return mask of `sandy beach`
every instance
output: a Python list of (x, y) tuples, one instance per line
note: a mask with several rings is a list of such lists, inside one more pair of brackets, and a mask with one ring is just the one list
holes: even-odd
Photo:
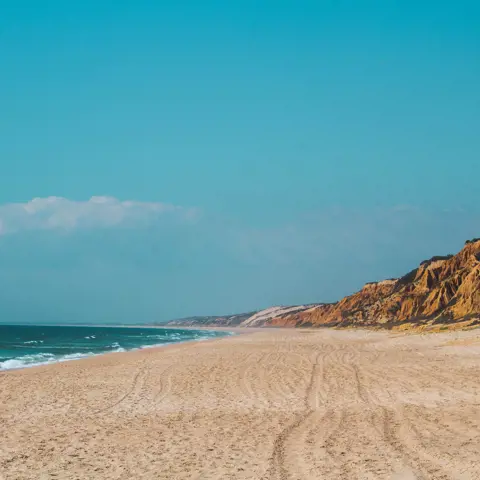
[(44, 479), (376, 479), (480, 479), (480, 330), (424, 335), (408, 335), (383, 332), (279, 329), (258, 331), (214, 340), (96, 357), (78, 361), (0, 373), (0, 476), (1, 480)]

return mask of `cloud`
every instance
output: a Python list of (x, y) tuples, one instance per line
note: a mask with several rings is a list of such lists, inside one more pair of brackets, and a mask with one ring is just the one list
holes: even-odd
[(0, 205), (0, 235), (39, 230), (67, 230), (124, 227), (138, 227), (150, 225), (167, 216), (186, 221), (192, 221), (198, 217), (198, 209), (186, 208), (165, 203), (128, 200), (122, 201), (116, 198), (107, 196), (94, 196), (86, 201), (76, 201), (61, 197), (51, 196), (44, 198), (36, 198), (24, 203), (12, 203)]

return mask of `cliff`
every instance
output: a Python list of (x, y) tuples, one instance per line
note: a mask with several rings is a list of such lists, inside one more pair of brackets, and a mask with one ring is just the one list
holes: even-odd
[(262, 311), (239, 315), (218, 317), (197, 317), (169, 322), (176, 325), (212, 325), (253, 327), (266, 326), (313, 327), (330, 326), (340, 327), (359, 326), (376, 327), (381, 326), (389, 328), (407, 324), (417, 326), (466, 322), (472, 324), (480, 324), (480, 238), (467, 241), (462, 251), (455, 255), (434, 257), (421, 263), (417, 268), (400, 278), (368, 283), (358, 292), (344, 298), (337, 303), (294, 306), (290, 307), (272, 307)]
[(404, 323), (427, 324), (459, 322), (480, 317), (480, 240), (476, 239), (466, 243), (464, 247), (456, 256), (434, 257), (421, 263), (419, 267), (401, 278), (366, 284), (360, 291), (332, 305), (322, 305), (310, 311), (297, 313), (283, 318), (273, 319), (270, 325), (319, 326), (394, 326)]

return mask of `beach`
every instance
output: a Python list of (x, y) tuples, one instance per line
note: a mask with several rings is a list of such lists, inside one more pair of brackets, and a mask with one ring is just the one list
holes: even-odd
[(0, 480), (42, 479), (271, 479), (480, 479), (480, 330), (422, 335), (363, 330), (247, 329), (241, 334), (213, 340), (97, 356), (81, 360), (0, 373)]

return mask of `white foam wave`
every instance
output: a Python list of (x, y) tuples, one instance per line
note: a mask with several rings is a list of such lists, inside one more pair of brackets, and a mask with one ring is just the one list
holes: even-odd
[(113, 352), (125, 352), (126, 350), (122, 347), (121, 346), (118, 342), (114, 342), (111, 346), (111, 348), (114, 348)]
[(38, 365), (51, 363), (55, 362), (55, 356), (51, 354), (43, 353), (32, 355), (26, 355), (19, 357), (11, 359), (6, 360), (0, 363), (0, 370), (6, 370), (26, 367), (27, 366), (34, 366)]
[(60, 362), (72, 360), (75, 360), (83, 358), (90, 357), (96, 355), (92, 352), (88, 352), (90, 353), (78, 353), (68, 354), (64, 356), (59, 358), (58, 361)]
[[(42, 353), (25, 355), (10, 359), (0, 361), (0, 371), (18, 369), (74, 360), (115, 352), (124, 352), (128, 349), (122, 348), (118, 342), (114, 342), (110, 346), (113, 350), (95, 353), (91, 352), (73, 353), (60, 356), (56, 356), (51, 353)], [(128, 350), (135, 350), (147, 348), (157, 348), (163, 346), (191, 341), (201, 341), (216, 337), (215, 332), (197, 331), (189, 331), (188, 335), (184, 336), (177, 332), (165, 335), (151, 336), (147, 336), (150, 338), (157, 338), (164, 341), (157, 344), (140, 346), (135, 348), (129, 348)], [(23, 342), (27, 344), (44, 343), (40, 340), (38, 341), (33, 341)], [(95, 338), (95, 336), (84, 337), (87, 338)], [(235, 332), (226, 332), (231, 335)]]
[(79, 359), (89, 357), (94, 355), (94, 353), (90, 352), (88, 353), (73, 353), (58, 357), (49, 353), (42, 353), (31, 355), (26, 355), (0, 362), (0, 371), (24, 368), (37, 366)]
[[(138, 348), (139, 349), (146, 349), (157, 348), (163, 346), (169, 345), (175, 342), (163, 342), (165, 343), (157, 344), (145, 345)], [(135, 350), (137, 350), (136, 348)]]

